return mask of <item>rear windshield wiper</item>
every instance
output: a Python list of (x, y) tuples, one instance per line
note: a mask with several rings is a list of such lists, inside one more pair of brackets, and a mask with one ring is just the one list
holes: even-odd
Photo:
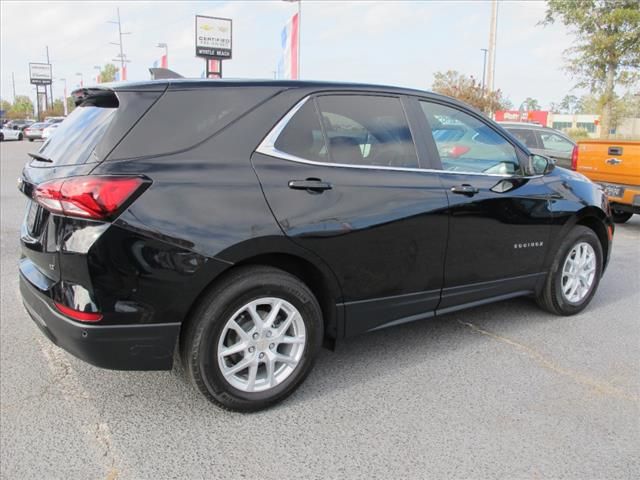
[(38, 161), (50, 163), (53, 163), (53, 160), (45, 156), (41, 155), (37, 153), (28, 153), (29, 156)]

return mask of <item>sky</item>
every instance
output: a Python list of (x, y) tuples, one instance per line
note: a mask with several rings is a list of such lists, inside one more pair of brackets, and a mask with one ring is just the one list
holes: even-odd
[[(112, 63), (118, 52), (117, 25), (108, 22), (116, 19), (119, 7), (124, 32), (132, 32), (123, 37), (124, 52), (131, 61), (128, 67), (128, 80), (149, 79), (148, 70), (164, 51), (156, 46), (159, 42), (168, 43), (169, 67), (186, 77), (201, 77), (205, 60), (195, 57), (195, 14), (229, 18), (233, 19), (233, 58), (223, 63), (223, 76), (237, 78), (273, 78), (281, 53), (280, 32), (297, 8), (297, 3), (265, 0), (216, 2), (156, 1), (47, 2), (3, 0), (0, 5), (0, 98), (12, 100), (12, 72), (15, 76), (15, 94), (35, 97), (35, 87), (29, 84), (28, 62), (45, 62), (47, 45), (55, 79), (66, 78), (69, 91), (78, 86), (81, 73), (86, 85), (97, 75), (94, 66)], [(303, 0), (301, 26), (301, 78), (386, 84), (430, 90), (435, 72), (453, 70), (482, 79), (483, 49), (488, 46), (491, 3), (485, 0), (362, 1)], [(527, 97), (537, 98), (544, 108), (569, 93), (582, 93), (572, 89), (572, 79), (563, 69), (562, 51), (572, 45), (572, 35), (562, 24), (542, 26), (537, 23), (544, 17), (545, 1), (505, 0), (499, 2), (495, 83), (516, 107)], [(53, 87), (55, 97), (63, 97), (64, 81), (56, 80)]]

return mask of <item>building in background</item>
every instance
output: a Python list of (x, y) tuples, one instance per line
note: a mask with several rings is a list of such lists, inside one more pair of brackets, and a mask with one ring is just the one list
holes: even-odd
[[(507, 110), (505, 111), (496, 111), (494, 116), (496, 121), (519, 122), (524, 122), (533, 123), (549, 127), (565, 132), (578, 129), (586, 131), (589, 137), (594, 138), (600, 138), (600, 115), (594, 114), (561, 114), (548, 111), (529, 111)], [(610, 133), (616, 138), (640, 138), (640, 118), (623, 118), (615, 130)]]

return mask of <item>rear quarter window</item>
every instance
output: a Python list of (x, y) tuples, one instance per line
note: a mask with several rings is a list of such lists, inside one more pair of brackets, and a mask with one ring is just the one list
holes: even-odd
[(109, 157), (112, 160), (153, 156), (186, 150), (213, 135), (276, 93), (272, 87), (228, 87), (221, 86), (188, 90), (167, 91), (153, 106), (126, 136)]

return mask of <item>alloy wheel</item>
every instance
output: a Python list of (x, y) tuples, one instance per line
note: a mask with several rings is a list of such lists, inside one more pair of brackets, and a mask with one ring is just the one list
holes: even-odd
[(564, 297), (569, 303), (580, 303), (588, 294), (594, 281), (596, 270), (596, 255), (592, 246), (588, 243), (584, 242), (580, 242), (573, 246), (566, 257), (562, 271), (561, 289)]
[(225, 380), (236, 389), (249, 393), (266, 391), (280, 384), (294, 372), (303, 355), (306, 341), (306, 331), (304, 322), (298, 310), (289, 302), (281, 298), (266, 297), (249, 302), (236, 311), (226, 323), (219, 338), (217, 353), (218, 366)]

